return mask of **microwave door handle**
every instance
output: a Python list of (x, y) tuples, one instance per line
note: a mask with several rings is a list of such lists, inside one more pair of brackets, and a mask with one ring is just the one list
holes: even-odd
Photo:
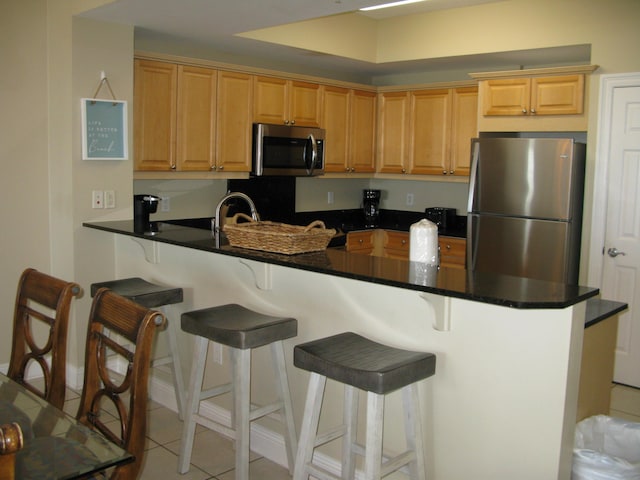
[[(307, 138), (307, 142), (310, 142), (311, 146), (311, 162), (310, 166), (307, 167), (307, 174), (312, 175), (315, 165), (317, 157), (317, 147), (315, 139), (313, 135), (314, 134), (309, 134)], [(306, 159), (306, 146), (305, 148), (305, 161)]]

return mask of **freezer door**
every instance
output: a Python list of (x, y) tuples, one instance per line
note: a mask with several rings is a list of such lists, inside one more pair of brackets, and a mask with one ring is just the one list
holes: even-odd
[(470, 211), (474, 213), (488, 213), (500, 215), (569, 220), (575, 215), (576, 207), (581, 209), (582, 187), (584, 180), (584, 159), (574, 155), (574, 142), (570, 139), (539, 138), (535, 139), (517, 138), (483, 138), (478, 140), (478, 144), (476, 165), (471, 168), (476, 177), (472, 179), (473, 187), (470, 191)]
[(576, 283), (578, 273), (573, 271), (576, 263), (570, 255), (579, 255), (579, 248), (573, 249), (570, 245), (570, 223), (563, 222), (483, 215), (468, 215), (467, 269), (566, 283)]

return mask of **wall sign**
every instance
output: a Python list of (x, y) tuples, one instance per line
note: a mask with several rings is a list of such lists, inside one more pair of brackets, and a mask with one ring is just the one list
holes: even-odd
[(128, 160), (127, 109), (127, 101), (103, 100), (85, 98), (81, 100), (82, 120), (82, 160)]

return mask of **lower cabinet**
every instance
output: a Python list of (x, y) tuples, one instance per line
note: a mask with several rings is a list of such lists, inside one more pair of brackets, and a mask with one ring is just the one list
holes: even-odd
[[(346, 250), (350, 252), (405, 260), (409, 260), (410, 246), (410, 238), (408, 232), (392, 230), (376, 229), (351, 232), (347, 234)], [(455, 237), (439, 236), (440, 262), (441, 267), (458, 268), (465, 268), (466, 250), (466, 239)]]
[(460, 268), (465, 269), (466, 251), (466, 239), (457, 237), (439, 236), (440, 260), (440, 265), (444, 267)]

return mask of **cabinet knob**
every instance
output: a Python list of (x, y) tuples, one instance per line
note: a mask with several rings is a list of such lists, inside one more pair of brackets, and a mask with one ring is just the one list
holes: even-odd
[(527, 109), (525, 108), (523, 108), (522, 111), (523, 114), (527, 114)]
[(401, 244), (404, 245), (408, 242), (404, 239), (402, 239)]
[(215, 171), (217, 167), (215, 166), (217, 165), (212, 165), (211, 164), (210, 169)]
[(295, 120), (291, 120), (290, 123), (292, 125), (296, 124), (295, 123)]
[(453, 175), (454, 174), (454, 170), (450, 170), (449, 173), (449, 174)]
[(345, 171), (348, 172), (352, 171), (351, 170), (349, 167), (345, 167)]
[(534, 115), (536, 114), (536, 110), (532, 108), (531, 110), (531, 114)]
[(450, 244), (446, 244), (446, 247), (445, 245), (446, 250), (450, 250), (451, 249), (451, 245)]
[(175, 164), (171, 164), (170, 168), (173, 170), (177, 169), (176, 168), (176, 165)]
[(402, 168), (401, 173), (404, 173), (402, 174), (406, 173), (406, 169), (404, 168)]
[(443, 175), (446, 175), (447, 173), (446, 169), (445, 171), (444, 169), (442, 172)]
[(359, 244), (363, 244), (363, 239), (360, 239), (358, 240)]
[(285, 120), (284, 123), (286, 125), (290, 124), (289, 123), (289, 120)]
[(355, 172), (355, 168), (353, 167), (351, 167), (350, 170), (350, 172)]
[(218, 167), (219, 172), (220, 171), (224, 169), (224, 165), (223, 167), (222, 165)]

